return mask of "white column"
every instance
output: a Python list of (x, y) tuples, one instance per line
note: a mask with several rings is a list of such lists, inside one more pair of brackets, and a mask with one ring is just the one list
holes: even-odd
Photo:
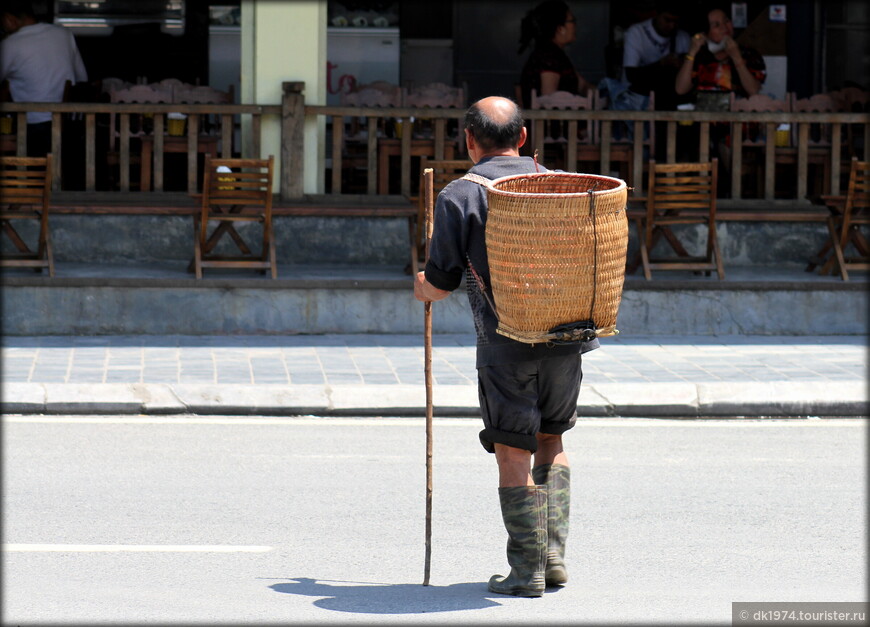
[[(241, 0), (242, 48), (241, 69), (241, 102), (247, 104), (281, 104), (282, 81), (305, 81), (305, 104), (326, 104), (327, 0)], [(325, 123), (312, 118), (307, 120), (305, 128), (304, 193), (322, 193), (324, 189), (323, 164), (325, 150)], [(276, 116), (264, 116), (262, 124), (261, 156), (275, 155), (277, 171), (280, 167), (280, 118)], [(243, 136), (250, 137), (250, 125), (243, 130)], [(279, 177), (276, 176), (276, 192)]]

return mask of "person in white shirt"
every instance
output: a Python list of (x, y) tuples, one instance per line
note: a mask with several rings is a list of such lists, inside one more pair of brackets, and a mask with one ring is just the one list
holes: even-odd
[[(71, 32), (61, 27), (39, 22), (35, 18), (30, 2), (19, 0), (0, 0), (2, 27), (7, 36), (0, 43), (0, 82), (8, 80), (9, 90), (12, 100), (18, 102), (62, 102), (66, 80), (74, 83), (87, 81), (88, 75), (74, 38)], [(51, 112), (27, 112), (27, 151), (29, 156), (44, 156), (51, 149)]]
[(656, 4), (656, 16), (630, 26), (625, 33), (623, 59), (623, 81), (629, 83), (633, 92), (647, 96), (651, 91), (655, 93), (656, 109), (663, 110), (674, 109), (676, 105), (675, 78), (681, 63), (681, 56), (688, 51), (690, 44), (690, 37), (688, 33), (678, 29), (680, 9), (674, 2), (663, 1)]

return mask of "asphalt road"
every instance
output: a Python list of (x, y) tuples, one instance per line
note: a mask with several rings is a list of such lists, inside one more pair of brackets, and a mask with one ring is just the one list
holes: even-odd
[(694, 421), (595, 419), (581, 421), (566, 439), (574, 474), (568, 586), (536, 600), (488, 594), (485, 583), (494, 572), (505, 574), (505, 534), (499, 514), (494, 460), (478, 445), (478, 419), (439, 419), (435, 425), (434, 529), (430, 587), (422, 587), (424, 551), (425, 430), (422, 419), (94, 417), (10, 417), (3, 418), (3, 623), (37, 622), (90, 624), (201, 623), (539, 623), (730, 623), (733, 601), (867, 601), (866, 420)]

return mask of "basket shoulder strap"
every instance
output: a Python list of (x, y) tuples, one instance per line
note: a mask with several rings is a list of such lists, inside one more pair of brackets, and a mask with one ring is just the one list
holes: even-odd
[(491, 186), (491, 180), (487, 178), (477, 174), (468, 172), (462, 177), (462, 179), (471, 181), (481, 185), (487, 188)]

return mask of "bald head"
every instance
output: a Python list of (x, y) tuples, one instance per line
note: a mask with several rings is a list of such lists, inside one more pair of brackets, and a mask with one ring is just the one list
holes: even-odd
[(510, 149), (517, 149), (521, 144), (523, 121), (521, 110), (514, 102), (506, 98), (493, 96), (484, 98), (474, 103), (469, 109), (465, 117), (465, 127), (471, 134), (482, 151), (489, 152)]

